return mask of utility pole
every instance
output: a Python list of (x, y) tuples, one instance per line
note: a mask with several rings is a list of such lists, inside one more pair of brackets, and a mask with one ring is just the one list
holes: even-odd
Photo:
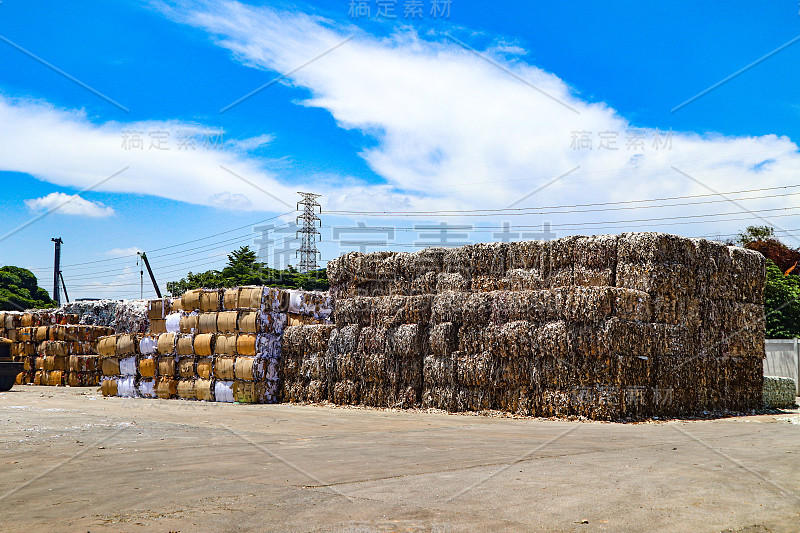
[(63, 244), (62, 238), (52, 238), (51, 241), (55, 243), (54, 275), (53, 299), (60, 308), (61, 303), (59, 286), (61, 270), (60, 269), (61, 243)]
[(317, 259), (319, 254), (316, 244), (320, 235), (318, 227), (321, 227), (321, 221), (317, 214), (317, 207), (321, 215), (321, 205), (315, 200), (322, 195), (312, 193), (298, 192), (302, 196), (302, 200), (297, 203), (297, 208), (302, 205), (303, 207), (303, 214), (297, 217), (296, 222), (302, 219), (303, 223), (302, 229), (297, 230), (296, 234), (302, 234), (302, 243), (300, 248), (295, 254), (300, 254), (299, 271), (305, 273), (318, 269)]
[[(162, 294), (159, 288), (152, 270), (145, 252), (139, 252), (137, 253), (141, 258), (142, 262), (147, 269), (153, 286), (158, 298), (162, 298)], [(141, 274), (143, 280), (143, 271)], [(142, 288), (143, 286), (143, 281), (142, 282)], [(143, 287), (142, 290), (143, 293)]]

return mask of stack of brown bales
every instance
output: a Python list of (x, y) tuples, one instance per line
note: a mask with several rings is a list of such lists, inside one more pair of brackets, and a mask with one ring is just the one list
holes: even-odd
[(66, 315), (59, 313), (36, 312), (38, 313), (0, 313), (0, 320), (4, 325), (3, 335), (13, 340), (11, 351), (14, 360), (24, 363), (24, 370), (16, 376), (16, 384), (27, 384), (61, 386), (93, 386), (99, 383), (99, 362), (96, 349), (98, 338), (113, 332), (111, 328), (97, 326), (77, 325), (77, 315)]
[(454, 411), (492, 409), (537, 416), (580, 415), (597, 419), (686, 414), (707, 410), (748, 410), (760, 406), (764, 327), (763, 303), (764, 258), (757, 253), (708, 241), (654, 233), (635, 233), (616, 236), (573, 236), (551, 241), (479, 244), (453, 249), (429, 249), (414, 253), (349, 253), (329, 263), (328, 274), (334, 295), (336, 329), (330, 336), (328, 371), (328, 399), (338, 403), (432, 407)]

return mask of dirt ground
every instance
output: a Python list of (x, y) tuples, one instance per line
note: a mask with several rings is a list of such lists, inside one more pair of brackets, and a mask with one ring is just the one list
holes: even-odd
[(633, 424), (561, 421), (287, 405), (241, 405), (102, 397), (97, 390), (19, 386), (0, 396), (0, 531), (120, 531), (153, 532), (326, 531), (376, 532), (537, 531), (697, 531), (800, 532), (800, 411), (713, 420)]

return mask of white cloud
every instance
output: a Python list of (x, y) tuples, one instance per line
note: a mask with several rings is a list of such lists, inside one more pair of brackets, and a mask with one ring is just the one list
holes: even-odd
[(112, 257), (127, 257), (135, 255), (143, 251), (137, 247), (130, 247), (128, 248), (115, 248), (106, 252), (105, 251), (105, 255)]
[[(365, 204), (371, 210), (403, 206), (408, 209), (504, 207), (579, 164), (580, 169), (519, 205), (524, 206), (600, 202), (709, 193), (709, 189), (670, 168), (673, 164), (712, 189), (724, 191), (791, 184), (800, 170), (798, 146), (787, 137), (776, 135), (735, 137), (687, 132), (671, 133), (671, 149), (655, 149), (656, 129), (640, 128), (644, 141), (643, 149), (628, 149), (628, 134), (637, 126), (603, 103), (587, 103), (563, 79), (520, 60), (525, 51), (516, 43), (497, 42), (484, 53), (488, 61), (435, 33), (423, 38), (405, 27), (386, 39), (371, 36), (358, 29), (318, 17), (231, 2), (179, 4), (163, 9), (168, 17), (207, 31), (243, 65), (283, 73), (290, 72), (289, 83), (310, 90), (310, 96), (302, 105), (327, 109), (343, 129), (358, 129), (377, 138), (377, 146), (364, 149), (362, 155), (374, 171), (386, 179), (388, 185), (374, 186), (333, 187), (327, 191), (326, 204), (357, 209)], [(746, 201), (748, 208), (796, 206), (790, 198)], [(578, 131), (590, 132), (593, 150), (575, 150), (571, 145)], [(615, 132), (617, 150), (597, 149), (600, 132)], [(297, 67), (337, 45), (353, 33), (356, 38), (296, 71)], [(660, 212), (663, 216), (687, 211), (683, 205)], [(713, 210), (740, 211), (729, 203)], [(259, 106), (257, 96), (239, 105)]]
[(229, 145), (234, 149), (244, 151), (246, 152), (255, 150), (263, 147), (273, 142), (276, 136), (269, 134), (263, 134), (254, 137), (240, 140), (230, 140)]
[(108, 217), (114, 215), (114, 209), (99, 202), (94, 202), (86, 200), (78, 195), (70, 195), (58, 192), (54, 192), (40, 198), (25, 200), (25, 204), (31, 211), (55, 211), (56, 214), (60, 214), (95, 217)]

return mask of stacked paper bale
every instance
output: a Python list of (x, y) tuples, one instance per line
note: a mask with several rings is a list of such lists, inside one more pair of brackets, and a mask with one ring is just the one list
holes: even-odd
[[(11, 347), (12, 356), (16, 360), (24, 363), (24, 369), (16, 378), (17, 384), (88, 386), (98, 385), (98, 372), (99, 368), (96, 350), (97, 338), (112, 332), (111, 328), (77, 325), (75, 316), (37, 313), (15, 314), (6, 313), (2, 319), (7, 327), (5, 333), (16, 340)], [(37, 325), (22, 327), (23, 323)]]
[(316, 325), (298, 325), (287, 327), (283, 334), (280, 377), (281, 381), (281, 397), (282, 401), (299, 402), (321, 402), (328, 399), (328, 389), (331, 379), (328, 370), (332, 365), (327, 353), (329, 338), (335, 326), (328, 324), (318, 324)]
[[(346, 254), (328, 264), (328, 274), (335, 297), (337, 331), (331, 336), (335, 375), (344, 393), (330, 396), (335, 402), (387, 405), (386, 396), (373, 394), (378, 380), (406, 373), (408, 395), (418, 385), (423, 406), (452, 410), (498, 409), (532, 415), (581, 415), (593, 418), (687, 414), (704, 410), (749, 410), (760, 406), (764, 327), (763, 318), (764, 257), (754, 252), (707, 241), (653, 233), (587, 237), (575, 236), (552, 241), (480, 244), (454, 249), (431, 249), (413, 253)], [(423, 295), (433, 297), (429, 318), (404, 323), (416, 326), (422, 337), (407, 328), (401, 338), (410, 340), (401, 360), (397, 348), (397, 315), (390, 312), (388, 325), (383, 314), (401, 300)], [(363, 371), (344, 377), (351, 361)], [(398, 393), (399, 404), (415, 404)]]
[(104, 396), (116, 396), (132, 398), (139, 396), (138, 383), (138, 371), (139, 337), (134, 334), (119, 334), (101, 338), (98, 342), (98, 351), (101, 361), (101, 372), (102, 376), (101, 391)]

